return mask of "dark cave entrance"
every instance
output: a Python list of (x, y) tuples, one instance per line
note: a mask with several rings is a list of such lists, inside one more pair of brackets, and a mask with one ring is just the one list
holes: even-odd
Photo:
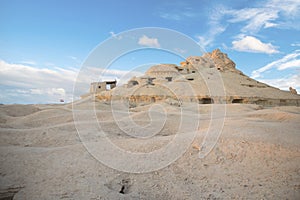
[(214, 102), (215, 101), (211, 98), (202, 98), (198, 100), (199, 104), (213, 104)]
[(244, 99), (233, 99), (232, 102), (233, 104), (238, 103), (243, 103), (244, 101)]

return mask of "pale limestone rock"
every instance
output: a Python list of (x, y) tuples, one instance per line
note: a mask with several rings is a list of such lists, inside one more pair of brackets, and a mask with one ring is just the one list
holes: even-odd
[(296, 89), (295, 89), (291, 87), (289, 87), (290, 92), (293, 94), (297, 94), (297, 93)]

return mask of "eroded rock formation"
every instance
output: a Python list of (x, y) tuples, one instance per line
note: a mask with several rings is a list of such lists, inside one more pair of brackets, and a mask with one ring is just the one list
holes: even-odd
[(105, 91), (94, 94), (98, 99), (103, 100), (120, 99), (125, 99), (135, 104), (148, 102), (149, 103), (160, 101), (173, 102), (172, 104), (181, 105), (182, 102), (198, 102), (199, 104), (216, 103), (253, 103), (267, 106), (282, 105), (293, 105), (300, 106), (300, 98), (295, 89), (290, 88), (290, 91), (283, 91), (250, 78), (237, 69), (235, 63), (224, 53), (217, 49), (209, 53), (207, 53), (202, 56), (189, 56), (186, 60), (181, 62), (180, 65), (170, 64), (161, 64), (150, 67), (143, 76), (131, 78), (127, 84), (117, 87), (109, 91)]
[(291, 87), (289, 87), (290, 92), (293, 94), (297, 94), (297, 93), (296, 89), (295, 89)]

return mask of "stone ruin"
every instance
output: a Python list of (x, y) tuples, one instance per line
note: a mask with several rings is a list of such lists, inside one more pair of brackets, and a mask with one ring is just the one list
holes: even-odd
[(90, 88), (90, 94), (96, 94), (101, 93), (101, 92), (110, 90), (116, 87), (117, 83), (117, 82), (115, 79), (114, 81), (110, 81), (96, 82), (91, 83)]

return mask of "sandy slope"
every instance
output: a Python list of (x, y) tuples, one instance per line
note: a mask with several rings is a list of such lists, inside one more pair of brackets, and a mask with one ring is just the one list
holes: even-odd
[[(284, 107), (264, 108), (254, 105), (228, 105), (225, 123), (222, 134), (213, 151), (203, 159), (198, 159), (198, 150), (190, 146), (185, 154), (175, 162), (163, 169), (154, 172), (138, 174), (126, 173), (112, 169), (100, 163), (89, 154), (80, 141), (73, 120), (71, 105), (0, 105), (0, 199), (6, 196), (18, 199), (165, 199), (300, 199), (300, 107)], [(174, 136), (178, 123), (178, 107), (164, 106), (171, 113), (164, 129), (156, 136), (148, 140), (136, 140), (123, 134), (113, 120), (109, 105), (102, 103), (97, 103), (97, 118), (113, 142), (122, 148), (132, 151), (138, 151), (149, 152), (161, 147)], [(201, 123), (194, 144), (200, 144), (209, 124), (209, 105), (204, 105), (199, 108), (201, 115), (199, 119)], [(146, 112), (148, 106), (132, 108), (132, 119), (142, 126), (149, 117)], [(79, 106), (82, 117), (89, 107), (83, 102)], [(81, 123), (89, 129), (89, 121), (83, 121)]]

